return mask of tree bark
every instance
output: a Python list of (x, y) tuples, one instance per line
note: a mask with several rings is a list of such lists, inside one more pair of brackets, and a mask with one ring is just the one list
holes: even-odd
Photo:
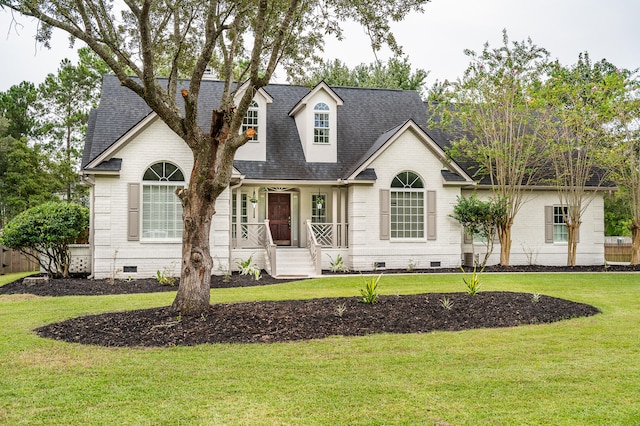
[[(172, 311), (191, 315), (204, 313), (209, 309), (211, 272), (213, 267), (210, 245), (210, 235), (216, 200), (228, 186), (233, 166), (233, 156), (236, 150), (232, 148), (234, 139), (230, 137), (229, 122), (234, 115), (230, 106), (228, 109), (214, 110), (212, 116), (212, 126), (209, 135), (202, 132), (195, 121), (191, 125), (190, 137), (186, 141), (194, 156), (194, 164), (187, 188), (178, 190), (176, 194), (181, 200), (183, 208), (183, 228), (181, 277), (177, 295), (171, 307)], [(185, 90), (184, 97), (189, 95)], [(187, 102), (186, 109), (191, 107)], [(194, 119), (196, 114), (190, 114)]]
[(572, 223), (570, 224), (566, 224), (568, 233), (568, 239), (567, 262), (567, 266), (575, 266), (576, 262), (577, 254), (576, 256), (577, 248), (577, 238), (579, 231), (580, 223)]
[(632, 249), (630, 265), (636, 265), (640, 264), (640, 225), (635, 222), (633, 222), (631, 226), (632, 238)]
[(206, 312), (209, 307), (210, 299), (210, 284), (213, 262), (210, 251), (210, 234), (212, 218), (214, 213), (215, 198), (197, 196), (194, 179), (189, 184), (186, 197), (182, 198), (183, 204), (183, 229), (181, 279), (177, 294), (171, 309), (182, 314), (194, 314)]
[(500, 252), (500, 265), (504, 266), (508, 266), (510, 261), (511, 239), (511, 228), (512, 224), (508, 223), (500, 227), (498, 232), (499, 240), (501, 245)]

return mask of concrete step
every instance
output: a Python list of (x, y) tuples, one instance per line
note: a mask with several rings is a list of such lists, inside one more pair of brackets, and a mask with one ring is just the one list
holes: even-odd
[(277, 262), (277, 277), (283, 278), (296, 277), (311, 277), (315, 276), (315, 268), (312, 260), (310, 254), (307, 249), (291, 248), (278, 248), (276, 256)]

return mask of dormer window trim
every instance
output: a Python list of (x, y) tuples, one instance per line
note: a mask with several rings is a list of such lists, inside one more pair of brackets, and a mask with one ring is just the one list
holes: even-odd
[(330, 118), (331, 109), (325, 102), (319, 102), (314, 107), (314, 126), (313, 143), (316, 144), (326, 145), (331, 143), (330, 132)]
[(260, 128), (259, 124), (260, 112), (259, 104), (253, 99), (251, 103), (243, 120), (241, 128), (241, 132), (243, 133), (250, 128), (253, 128), (256, 132), (252, 138), (247, 142), (252, 142), (256, 143), (259, 142), (259, 134)]

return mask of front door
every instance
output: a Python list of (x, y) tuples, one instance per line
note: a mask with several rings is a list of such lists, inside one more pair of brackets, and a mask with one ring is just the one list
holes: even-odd
[(270, 230), (275, 244), (280, 245), (291, 245), (291, 199), (289, 193), (269, 193), (268, 204), (268, 215)]

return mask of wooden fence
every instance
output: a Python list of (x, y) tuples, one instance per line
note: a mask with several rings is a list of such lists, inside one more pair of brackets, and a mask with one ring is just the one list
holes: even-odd
[(33, 259), (19, 252), (19, 251), (0, 246), (0, 275), (3, 275), (11, 273), (35, 271), (39, 271), (39, 264)]
[(605, 260), (609, 262), (630, 262), (631, 258), (632, 246), (631, 244), (605, 244)]

